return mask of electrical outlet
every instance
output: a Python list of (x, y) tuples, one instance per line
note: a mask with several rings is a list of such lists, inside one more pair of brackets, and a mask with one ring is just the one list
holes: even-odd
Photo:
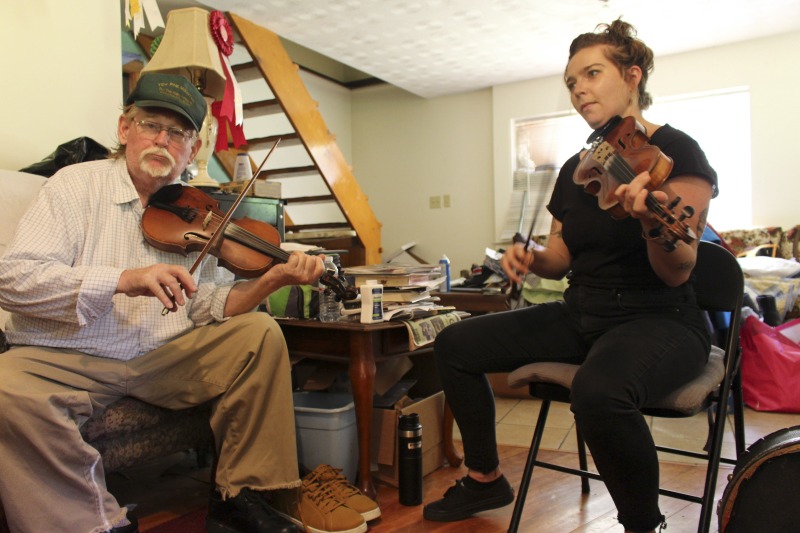
[(450, 208), (451, 206), (451, 199), (449, 194), (446, 194), (442, 196), (442, 206), (445, 208)]
[(437, 209), (442, 207), (441, 202), (441, 196), (436, 195), (438, 196), (431, 196), (429, 199), (429, 203), (430, 209)]

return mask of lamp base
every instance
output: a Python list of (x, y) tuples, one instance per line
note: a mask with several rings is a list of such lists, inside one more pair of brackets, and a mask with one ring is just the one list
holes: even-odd
[(198, 134), (201, 144), (196, 156), (197, 171), (197, 175), (189, 180), (188, 184), (195, 187), (213, 188), (218, 189), (221, 185), (208, 174), (208, 164), (213, 153), (218, 131), (218, 123), (211, 110), (211, 105), (212, 99), (206, 96), (207, 108), (207, 113), (204, 121)]
[(212, 188), (219, 189), (221, 184), (206, 174), (205, 176), (198, 174), (199, 175), (188, 180), (187, 184), (194, 187), (203, 188)]

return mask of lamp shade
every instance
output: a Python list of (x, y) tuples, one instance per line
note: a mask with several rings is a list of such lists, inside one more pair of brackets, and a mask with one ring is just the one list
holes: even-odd
[(218, 49), (211, 36), (209, 24), (210, 15), (208, 11), (195, 7), (173, 10), (169, 12), (163, 37), (155, 53), (141, 72), (157, 72), (181, 75), (189, 78), (203, 94), (217, 100), (223, 97), (226, 79), (220, 59)]

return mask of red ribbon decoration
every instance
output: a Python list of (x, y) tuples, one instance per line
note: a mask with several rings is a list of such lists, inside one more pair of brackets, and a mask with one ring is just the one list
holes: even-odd
[(237, 125), (233, 122), (229, 120), (227, 116), (222, 116), (221, 110), (224, 102), (216, 101), (211, 104), (212, 115), (216, 117), (218, 121), (218, 133), (215, 148), (216, 152), (228, 150), (228, 131), (230, 131), (231, 137), (235, 147), (239, 147), (247, 144), (247, 140), (245, 136), (241, 125)]
[(211, 34), (221, 54), (228, 56), (232, 54), (234, 43), (232, 30), (227, 20), (221, 11), (215, 10), (210, 13), (210, 28)]
[(228, 149), (228, 131), (230, 131), (234, 146), (238, 147), (247, 144), (242, 125), (236, 123), (236, 112), (234, 82), (234, 78), (227, 59), (233, 51), (233, 32), (229, 23), (221, 11), (215, 10), (210, 13), (210, 32), (220, 54), (220, 59), (227, 78), (222, 101), (212, 103), (212, 113), (218, 120), (218, 133), (216, 142), (215, 151), (223, 151)]

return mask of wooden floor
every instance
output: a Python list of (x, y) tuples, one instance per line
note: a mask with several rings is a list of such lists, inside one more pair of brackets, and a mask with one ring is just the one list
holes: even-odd
[[(519, 531), (526, 532), (566, 533), (575, 532), (590, 533), (611, 532), (622, 533), (623, 529), (616, 521), (616, 509), (601, 482), (591, 482), (591, 494), (581, 495), (579, 478), (543, 469), (536, 469)], [(195, 468), (193, 456), (172, 457), (172, 465), (155, 464), (145, 469), (109, 475), (109, 487), (121, 503), (137, 503), (143, 533), (171, 519), (205, 507), (209, 490), (209, 470)], [(369, 531), (374, 533), (403, 532), (503, 532), (507, 530), (513, 506), (483, 513), (466, 521), (451, 523), (428, 522), (422, 518), (422, 506), (408, 507), (399, 504), (397, 490), (387, 485), (378, 484), (378, 500), (383, 516), (370, 524)], [(675, 490), (691, 490), (702, 485), (704, 469), (697, 465), (664, 462), (661, 469), (662, 485)], [(695, 532), (700, 506), (664, 497), (661, 501), (662, 510), (668, 517), (669, 533)], [(424, 478), (424, 498), (426, 502), (439, 498), (454, 481), (465, 474), (465, 468), (454, 469), (446, 466)], [(501, 461), (506, 475), (516, 489), (526, 460), (527, 448), (513, 446), (500, 446)], [(573, 465), (577, 464), (577, 456), (570, 452), (543, 450), (542, 459)], [(731, 467), (723, 467), (718, 480), (718, 498), (722, 493)], [(717, 530), (715, 517), (711, 531)]]
[[(142, 532), (170, 520), (206, 507), (210, 489), (208, 468), (197, 469), (193, 455), (180, 454), (146, 466), (108, 475), (109, 488), (122, 504), (137, 503)], [(581, 495), (579, 478), (537, 467), (529, 493), (520, 531), (535, 533), (622, 533), (623, 529), (616, 521), (616, 510), (602, 482), (591, 482), (591, 494)], [(489, 512), (462, 522), (443, 524), (422, 520), (422, 507), (399, 506), (396, 488), (378, 484), (378, 500), (383, 514), (382, 518), (370, 523), (370, 532), (505, 532), (510, 519), (512, 506)], [(510, 481), (517, 489), (524, 465), (538, 407), (533, 400), (497, 398), (497, 432), (502, 468)], [(573, 466), (577, 464), (573, 418), (566, 407), (559, 404), (552, 407), (542, 444), (541, 459)], [(688, 419), (652, 421), (651, 426), (656, 441), (660, 444), (700, 450), (708, 433), (705, 414)], [(675, 490), (685, 490), (699, 494), (704, 478), (704, 468), (689, 460), (664, 455), (661, 464), (662, 486)], [(779, 429), (800, 425), (800, 414), (758, 412), (747, 408), (745, 415), (746, 446), (751, 444)], [(699, 505), (663, 497), (660, 501), (661, 510), (668, 516), (669, 533), (694, 533), (697, 529)], [(423, 501), (428, 502), (439, 498), (452, 483), (465, 475), (466, 470), (444, 467), (425, 477)], [(723, 465), (718, 476), (716, 502), (722, 496), (732, 467)], [(734, 457), (731, 425), (724, 438), (723, 455)], [(713, 515), (711, 532), (717, 532), (717, 519)]]

